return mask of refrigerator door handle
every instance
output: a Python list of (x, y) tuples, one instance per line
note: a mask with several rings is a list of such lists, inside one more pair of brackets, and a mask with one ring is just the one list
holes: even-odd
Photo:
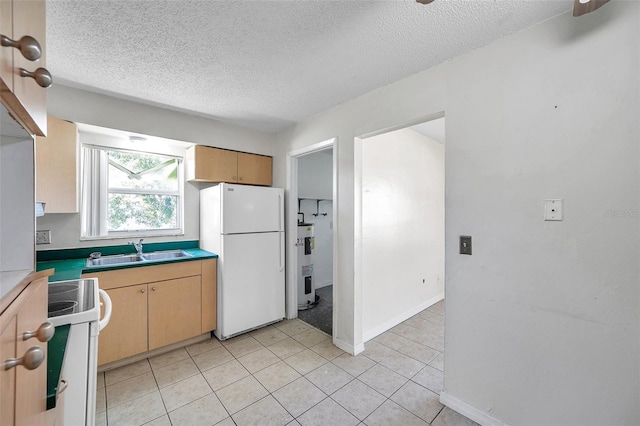
[(285, 266), (283, 261), (284, 257), (284, 245), (283, 241), (284, 239), (284, 235), (283, 231), (280, 235), (279, 244), (280, 248), (279, 253), (280, 251), (279, 260), (279, 264), (280, 268), (279, 270), (281, 273), (284, 269), (284, 265)]
[(282, 226), (283, 218), (282, 211), (282, 207), (283, 203), (281, 194), (278, 194), (278, 215), (279, 221), (278, 228), (279, 226), (279, 231), (283, 231)]

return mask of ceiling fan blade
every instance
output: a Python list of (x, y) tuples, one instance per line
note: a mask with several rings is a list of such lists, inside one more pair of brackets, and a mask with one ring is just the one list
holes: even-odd
[(585, 3), (585, 0), (574, 0), (574, 5), (573, 16), (575, 17), (583, 15), (590, 12), (594, 11), (609, 1), (610, 0), (587, 0)]
[(424, 4), (428, 4), (433, 2), (435, 0), (415, 0), (419, 3)]

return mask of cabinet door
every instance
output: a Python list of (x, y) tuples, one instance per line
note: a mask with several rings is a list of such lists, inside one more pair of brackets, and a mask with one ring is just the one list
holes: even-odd
[(216, 305), (217, 301), (216, 297), (217, 287), (217, 263), (216, 259), (202, 260), (202, 276), (201, 280), (202, 296), (202, 325), (201, 332), (205, 333), (216, 329), (216, 321), (217, 309)]
[[(13, 425), (15, 422), (15, 394), (16, 368), (6, 370), (0, 367), (0, 425)], [(8, 359), (16, 357), (16, 335), (17, 331), (16, 326), (17, 319), (15, 313), (9, 312), (5, 312), (0, 318), (0, 363), (4, 363)]]
[(79, 153), (78, 140), (78, 132), (76, 124), (49, 116), (47, 124), (48, 128), (47, 137), (36, 137), (36, 201), (45, 202), (45, 213), (78, 213), (78, 157)]
[(237, 182), (237, 152), (198, 145), (190, 149), (187, 154), (188, 168), (188, 180), (211, 182)]
[[(0, 47), (0, 78), (2, 82), (2, 91), (7, 90), (11, 92), (13, 91), (13, 54), (14, 48), (10, 47)], [(0, 2), (0, 33), (10, 38), (13, 38), (12, 11), (12, 2), (4, 0)]]
[(16, 367), (16, 412), (15, 423), (21, 425), (40, 425), (45, 421), (46, 405), (47, 373), (47, 343), (39, 341), (36, 337), (24, 341), (22, 337), (25, 332), (37, 330), (47, 319), (48, 290), (46, 278), (33, 281), (26, 290), (32, 291), (32, 295), (21, 306), (17, 316), (17, 351), (18, 357), (23, 356), (30, 348), (38, 347), (43, 350), (45, 358), (41, 365), (31, 371), (21, 366)]
[(21, 117), (34, 133), (40, 135), (46, 135), (47, 127), (46, 102), (46, 89), (41, 87), (31, 78), (19, 76), (19, 68), (23, 68), (29, 71), (35, 71), (38, 67), (46, 68), (46, 37), (45, 14), (45, 0), (13, 0), (13, 27), (14, 39), (18, 39), (25, 35), (29, 35), (33, 37), (39, 42), (42, 52), (41, 58), (35, 62), (27, 60), (18, 52), (14, 51), (14, 93), (28, 115)]
[(238, 183), (255, 185), (272, 186), (272, 157), (243, 153), (238, 153)]
[(147, 351), (147, 284), (133, 286), (107, 290), (112, 302), (112, 315), (109, 324), (100, 332), (98, 340), (98, 364), (101, 365)]
[(148, 283), (149, 293), (149, 351), (166, 345), (197, 336), (201, 334), (201, 276), (196, 276), (159, 282)]

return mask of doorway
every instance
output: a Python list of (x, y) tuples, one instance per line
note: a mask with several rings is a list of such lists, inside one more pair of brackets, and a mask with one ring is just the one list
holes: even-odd
[(335, 241), (335, 230), (334, 212), (338, 209), (335, 202), (335, 163), (334, 148), (335, 138), (290, 154), (290, 190), (288, 203), (289, 219), (288, 224), (289, 240), (287, 290), (287, 315), (290, 319), (295, 317), (330, 335), (334, 335), (335, 319), (334, 299)]
[[(362, 290), (362, 323), (363, 343), (392, 329), (399, 330), (396, 326), (444, 298), (444, 219), (445, 197), (444, 172), (444, 117), (440, 116), (422, 123), (407, 125), (365, 136), (356, 141), (360, 162), (360, 198), (356, 203), (360, 210), (355, 215), (359, 223), (360, 236), (358, 274)], [(431, 343), (439, 350), (443, 350), (443, 332), (438, 332)]]

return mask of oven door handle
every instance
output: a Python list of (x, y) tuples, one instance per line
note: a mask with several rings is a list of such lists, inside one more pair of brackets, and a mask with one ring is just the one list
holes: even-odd
[(112, 312), (112, 303), (110, 298), (108, 294), (103, 289), (99, 289), (99, 294), (102, 300), (101, 305), (104, 305), (104, 314), (103, 318), (99, 322), (99, 331), (103, 330), (108, 324), (110, 320)]

